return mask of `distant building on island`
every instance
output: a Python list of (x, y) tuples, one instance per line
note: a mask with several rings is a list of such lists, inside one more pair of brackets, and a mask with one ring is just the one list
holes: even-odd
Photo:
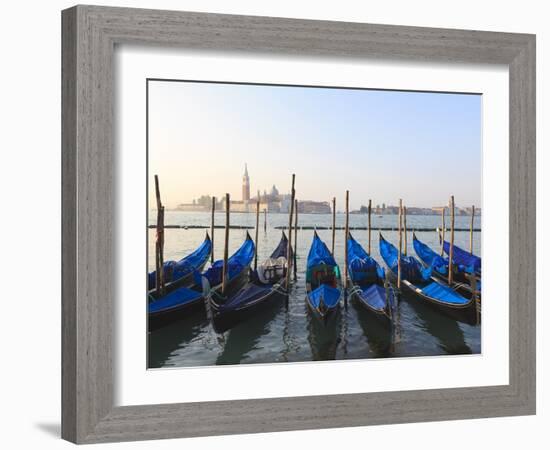
[[(445, 208), (446, 214), (449, 214), (449, 206), (436, 206), (428, 208), (409, 206), (408, 205), (406, 211), (408, 215), (441, 215), (441, 211)], [(379, 215), (395, 215), (399, 213), (399, 207), (390, 205), (382, 204), (382, 206), (378, 205), (372, 208), (372, 214)], [(455, 206), (455, 215), (471, 215), (471, 207), (466, 208)], [(363, 205), (359, 210), (350, 211), (354, 214), (368, 214), (368, 207)], [(481, 215), (481, 208), (475, 208), (475, 215)]]
[(320, 201), (298, 201), (298, 213), (315, 214), (330, 214), (332, 211), (329, 201), (318, 202)]
[[(241, 200), (231, 200), (231, 212), (242, 212), (240, 213), (256, 212), (256, 207), (257, 205), (256, 198), (252, 199), (250, 195), (250, 178), (248, 172), (247, 165), (245, 162), (245, 168), (244, 173), (242, 177), (242, 195)], [(265, 201), (264, 203), (260, 202), (260, 211), (267, 208), (267, 204)], [(225, 198), (222, 207), (225, 211)]]
[[(256, 196), (251, 197), (251, 187), (247, 164), (245, 163), (241, 189), (242, 194), (240, 200), (231, 200), (231, 212), (240, 213), (255, 213), (258, 199), (259, 199), (259, 210), (271, 213), (289, 213), (291, 200), (290, 194), (282, 194), (274, 184), (269, 192), (265, 188), (262, 195), (258, 189)], [(330, 214), (332, 210), (329, 201), (298, 200), (298, 212), (302, 214)], [(208, 195), (203, 195), (191, 203), (185, 203), (177, 205), (176, 210), (183, 211), (210, 212), (212, 205), (212, 197)], [(443, 208), (449, 213), (448, 206), (437, 206), (426, 208), (407, 206), (407, 215), (440, 215)], [(372, 207), (372, 214), (379, 215), (393, 215), (398, 214), (399, 210), (398, 206), (387, 205), (383, 203)], [(225, 196), (216, 197), (216, 211), (225, 211)], [(455, 215), (471, 215), (471, 207), (456, 207)], [(368, 206), (362, 205), (359, 210), (350, 211), (353, 214), (368, 214)], [(481, 208), (476, 208), (475, 215), (481, 215)]]
[(208, 207), (200, 205), (193, 203), (189, 204), (178, 204), (175, 209), (178, 211), (197, 212), (207, 212), (211, 210), (211, 205)]
[[(190, 203), (185, 203), (177, 205), (176, 210), (183, 211), (206, 212), (211, 210), (212, 204), (212, 197), (208, 195), (204, 195)], [(219, 203), (217, 203), (216, 208), (218, 208)]]
[[(471, 216), (472, 211), (471, 207), (461, 207), (455, 206), (455, 215), (460, 216)], [(432, 214), (441, 215), (441, 213), (444, 209), (446, 215), (450, 214), (450, 210), (449, 206), (435, 206), (430, 209)], [(474, 215), (479, 216), (481, 215), (481, 208), (475, 208)]]
[(247, 164), (245, 162), (245, 171), (243, 175), (242, 192), (242, 199), (243, 203), (249, 201), (250, 199), (250, 181), (247, 168)]
[[(247, 164), (245, 162), (245, 169), (242, 177), (241, 200), (231, 200), (230, 212), (243, 213), (256, 213), (257, 199), (259, 199), (259, 211), (265, 210), (270, 213), (288, 213), (290, 209), (291, 198), (290, 194), (281, 194), (274, 184), (269, 193), (265, 189), (262, 195), (259, 190), (256, 196), (251, 197), (250, 176), (249, 176)], [(190, 203), (182, 203), (177, 206), (175, 210), (184, 211), (207, 212), (211, 210), (212, 204), (212, 197), (208, 195), (204, 195)], [(329, 202), (320, 202), (307, 200), (298, 202), (298, 212), (302, 213), (319, 214), (332, 212)], [(225, 210), (225, 197), (222, 196), (217, 198), (216, 205), (216, 210)]]

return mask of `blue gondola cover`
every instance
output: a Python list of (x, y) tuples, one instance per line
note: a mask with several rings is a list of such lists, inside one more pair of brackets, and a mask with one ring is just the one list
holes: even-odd
[(356, 283), (373, 282), (380, 280), (384, 281), (385, 275), (385, 270), (377, 263), (375, 259), (370, 256), (356, 240), (350, 235), (347, 243), (348, 249), (348, 267), (351, 280)]
[(325, 243), (315, 233), (312, 244), (308, 253), (307, 266), (309, 270), (309, 268), (323, 264), (330, 266), (338, 266), (332, 255), (328, 249)]
[[(402, 279), (408, 280), (412, 283), (421, 282), (425, 282), (430, 279), (432, 272), (432, 268), (430, 267), (424, 269), (421, 263), (415, 257), (401, 255), (401, 273)], [(380, 245), (380, 253), (385, 262), (392, 272), (397, 274), (398, 268), (398, 256), (399, 254), (397, 248), (380, 236), (379, 247)]]
[[(190, 274), (194, 271), (200, 269), (206, 262), (210, 254), (212, 247), (212, 243), (208, 235), (203, 242), (195, 251), (178, 261), (168, 261), (163, 264), (164, 279), (165, 283), (172, 282)], [(148, 273), (148, 290), (156, 288), (156, 271)]]
[[(228, 260), (228, 274), (227, 279), (230, 280), (241, 273), (243, 269), (249, 266), (254, 256), (254, 244), (248, 233), (244, 242), (241, 246)], [(208, 270), (203, 273), (203, 276), (207, 278), (209, 283), (213, 287), (218, 285), (222, 282), (223, 260), (216, 260)]]
[(417, 254), (422, 261), (428, 266), (430, 266), (441, 275), (446, 275), (448, 272), (448, 258), (445, 258), (438, 254), (434, 251), (427, 245), (417, 239), (416, 236), (413, 236), (413, 246)]
[[(371, 307), (375, 309), (382, 310), (386, 308), (386, 290), (384, 287), (377, 284), (372, 284), (367, 287), (361, 288), (361, 292), (359, 294), (362, 300), (368, 303)], [(389, 297), (390, 306), (393, 299), (393, 293)]]
[(176, 307), (182, 306), (193, 302), (200, 299), (202, 297), (202, 293), (185, 287), (180, 287), (157, 300), (152, 302), (148, 306), (148, 313), (156, 313)]
[(426, 286), (422, 288), (422, 293), (430, 297), (438, 300), (445, 303), (453, 304), (457, 305), (466, 304), (470, 302), (470, 300), (458, 294), (455, 290), (450, 287), (434, 281)]
[[(460, 265), (464, 266), (466, 271), (470, 273), (481, 273), (481, 258), (468, 252), (457, 246), (453, 244), (453, 262)], [(448, 255), (450, 250), (450, 245), (448, 241), (444, 241), (444, 250)]]
[(314, 290), (309, 293), (308, 297), (312, 306), (319, 308), (321, 300), (328, 309), (335, 308), (338, 304), (340, 297), (341, 293), (340, 289), (325, 284), (321, 284), (318, 288)]
[[(427, 266), (431, 266), (435, 271), (441, 275), (448, 275), (448, 266), (449, 262), (448, 257), (443, 257), (438, 254), (427, 245), (420, 241), (413, 234), (413, 245), (416, 252), (419, 257)], [(454, 270), (460, 273), (472, 273), (472, 269), (468, 268), (461, 264), (457, 264), (455, 259)]]

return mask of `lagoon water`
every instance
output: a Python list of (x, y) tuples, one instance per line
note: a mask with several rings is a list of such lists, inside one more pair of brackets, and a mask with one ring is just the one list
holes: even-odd
[[(399, 320), (397, 326), (397, 339), (392, 339), (389, 332), (351, 302), (344, 308), (336, 325), (325, 329), (312, 319), (305, 304), (305, 265), (314, 230), (298, 230), (297, 259), (297, 279), (292, 288), (288, 309), (283, 305), (264, 311), (254, 319), (243, 323), (222, 335), (214, 333), (203, 312), (148, 334), (149, 368), (201, 366), (223, 364), (263, 363), (387, 357), (402, 357), (481, 353), (481, 327), (463, 324), (445, 316), (413, 299), (402, 299), (399, 305)], [(165, 260), (179, 259), (195, 249), (204, 239), (206, 229), (165, 229)], [(288, 225), (288, 214), (267, 214), (267, 233), (263, 228), (263, 214), (260, 218), (258, 250), (259, 261), (266, 259), (280, 241), (281, 231), (273, 227)], [(210, 225), (210, 213), (166, 211), (164, 223), (175, 225)], [(392, 215), (377, 216), (372, 215), (372, 255), (384, 266), (378, 250), (378, 227), (397, 227), (397, 217)], [(332, 215), (302, 214), (298, 217), (298, 226), (331, 227)], [(407, 216), (407, 225), (410, 231), (415, 228), (435, 228), (440, 225), (440, 216)], [(344, 256), (344, 230), (336, 230), (335, 257), (342, 269)], [(242, 244), (247, 230), (232, 229), (230, 233), (229, 252), (232, 253)], [(255, 226), (255, 214), (236, 214), (231, 214), (231, 225)], [(217, 228), (214, 237), (214, 251), (216, 260), (223, 256), (223, 229)], [(419, 239), (435, 248), (439, 245), (436, 231), (416, 233)], [(148, 270), (154, 270), (154, 229), (149, 229)], [(469, 232), (455, 232), (455, 244), (465, 249), (469, 248)], [(350, 227), (367, 227), (367, 215), (350, 215)], [(365, 230), (351, 230), (353, 236), (367, 249), (369, 233)], [(470, 217), (457, 215), (455, 222), (457, 228), (469, 229)], [(331, 230), (319, 230), (318, 233), (330, 249)], [(397, 231), (383, 231), (384, 238), (397, 245)], [(475, 232), (474, 237), (474, 253), (480, 255), (481, 233)], [(225, 216), (222, 211), (215, 216), (216, 225), (224, 226)], [(415, 256), (412, 244), (412, 235), (409, 231), (407, 252)], [(337, 213), (336, 226), (344, 226), (345, 215)], [(475, 217), (475, 228), (481, 228), (480, 217)], [(149, 214), (150, 224), (154, 224), (155, 214)], [(250, 233), (254, 238), (254, 229)]]

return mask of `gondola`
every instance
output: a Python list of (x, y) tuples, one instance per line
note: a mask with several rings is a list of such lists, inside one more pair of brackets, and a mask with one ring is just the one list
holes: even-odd
[(255, 270), (250, 272), (250, 282), (236, 292), (224, 295), (219, 290), (210, 292), (204, 297), (208, 315), (216, 332), (222, 333), (234, 327), (240, 323), (255, 316), (259, 310), (279, 304), (287, 297), (286, 282), (286, 275), (288, 267), (287, 255), (288, 249), (288, 239), (283, 231), (280, 242), (269, 258)]
[[(433, 250), (426, 244), (420, 241), (413, 231), (413, 247), (420, 260), (424, 266), (432, 268), (432, 275), (446, 282), (448, 281), (449, 259), (440, 255)], [(472, 269), (459, 264), (453, 264), (453, 282), (452, 287), (460, 292), (464, 295), (468, 296), (472, 296), (472, 282), (471, 277), (476, 275), (474, 273), (470, 273)], [(478, 295), (481, 290), (481, 282), (477, 278), (474, 285)]]
[[(468, 268), (469, 272), (474, 272), (476, 275), (481, 276), (481, 258), (453, 244), (453, 263), (461, 265)], [(450, 248), (450, 243), (444, 240), (443, 247), (445, 253), (449, 254)]]
[[(148, 326), (151, 331), (180, 319), (196, 311), (204, 310), (204, 298), (202, 284), (202, 279), (207, 279), (212, 291), (216, 291), (221, 288), (221, 284), (223, 265), (223, 260), (217, 260), (202, 276), (198, 271), (194, 271), (194, 281), (192, 285), (180, 287), (158, 299), (152, 299), (148, 306)], [(228, 273), (227, 292), (233, 292), (241, 288), (248, 278), (250, 264), (254, 255), (254, 244), (247, 231), (246, 239), (239, 249), (228, 259)]]
[(354, 302), (370, 313), (388, 328), (391, 328), (392, 322), (395, 315), (396, 302), (393, 289), (389, 284), (385, 282), (385, 271), (363, 248), (353, 237), (350, 233), (347, 244), (348, 254), (348, 275), (351, 287), (348, 292)]
[[(424, 268), (420, 262), (414, 257), (401, 255), (401, 284), (405, 291), (418, 300), (422, 301), (443, 313), (459, 321), (471, 324), (479, 323), (475, 295), (468, 299), (458, 293), (450, 287), (443, 284), (432, 277), (432, 267)], [(397, 279), (398, 265), (398, 250), (380, 234), (379, 239), (380, 254), (389, 269), (393, 279)]]
[(306, 275), (306, 302), (314, 317), (318, 319), (325, 325), (334, 320), (339, 311), (340, 301), (343, 295), (340, 270), (331, 253), (315, 231), (312, 244), (310, 248), (307, 260)]
[[(212, 251), (212, 242), (207, 232), (205, 239), (197, 249), (185, 257), (178, 261), (168, 261), (163, 263), (164, 294), (169, 293), (182, 286), (191, 286), (194, 282), (193, 274), (197, 271), (202, 271)], [(157, 298), (156, 285), (156, 271), (148, 273), (148, 285), (149, 295), (153, 298)]]

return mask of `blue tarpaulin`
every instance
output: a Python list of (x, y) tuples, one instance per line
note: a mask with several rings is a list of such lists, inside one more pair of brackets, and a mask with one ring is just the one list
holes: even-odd
[(338, 266), (332, 255), (328, 249), (325, 243), (320, 239), (315, 232), (312, 244), (309, 251), (307, 262), (307, 266), (308, 268), (316, 266), (323, 264), (330, 266)]
[[(254, 256), (254, 244), (247, 232), (246, 239), (239, 249), (228, 259), (228, 271), (227, 280), (230, 280), (241, 273), (243, 269), (249, 266)], [(208, 270), (202, 274), (208, 279), (209, 284), (213, 287), (217, 286), (222, 282), (223, 260), (216, 260)]]
[(462, 296), (448, 286), (443, 285), (435, 281), (422, 288), (422, 292), (429, 297), (434, 298), (442, 302), (453, 304), (466, 304), (470, 302), (470, 300)]
[[(453, 245), (453, 262), (460, 265), (464, 266), (468, 272), (481, 273), (481, 258), (466, 251), (455, 245)], [(444, 241), (444, 250), (448, 255), (450, 250), (450, 245), (448, 241)]]
[[(413, 238), (413, 245), (416, 252), (420, 259), (428, 266), (430, 266), (440, 274), (443, 275), (448, 275), (448, 266), (449, 262), (448, 257), (443, 257), (435, 252), (427, 245), (418, 240), (415, 235)], [(471, 273), (472, 270), (469, 270), (461, 264), (456, 264), (455, 260), (454, 270), (461, 272), (467, 272)]]
[(159, 299), (154, 301), (148, 305), (148, 313), (155, 313), (171, 309), (175, 307), (185, 305), (202, 298), (202, 293), (185, 287), (181, 287), (171, 292)]
[[(181, 278), (190, 274), (194, 271), (200, 269), (206, 262), (210, 254), (212, 247), (211, 241), (208, 234), (203, 242), (195, 251), (178, 261), (168, 261), (163, 264), (164, 282), (167, 283), (176, 281)], [(148, 290), (156, 288), (156, 271), (148, 273)]]
[[(401, 275), (402, 279), (407, 280), (412, 283), (421, 282), (425, 282), (430, 279), (432, 271), (431, 267), (424, 269), (421, 263), (415, 258), (411, 256), (404, 256), (402, 253), (401, 258)], [(398, 268), (398, 256), (399, 254), (397, 248), (380, 236), (380, 240), (379, 244), (380, 248), (380, 253), (385, 262), (393, 273), (397, 274)]]
[(350, 235), (347, 243), (348, 249), (348, 267), (351, 280), (355, 283), (364, 283), (368, 282), (373, 283), (379, 280), (384, 280), (385, 274), (384, 269), (377, 263), (375, 259), (371, 257), (355, 239)]
[(316, 308), (319, 308), (321, 299), (328, 310), (337, 306), (341, 295), (341, 290), (325, 284), (322, 284), (316, 289), (310, 292), (308, 296), (310, 304)]
[(448, 258), (445, 258), (438, 254), (434, 251), (427, 245), (418, 240), (415, 235), (413, 238), (413, 246), (416, 252), (419, 257), (427, 266), (431, 266), (435, 270), (442, 275), (446, 275), (448, 272)]
[[(382, 310), (386, 308), (386, 290), (383, 286), (376, 284), (372, 284), (367, 287), (363, 287), (359, 293), (361, 300), (365, 302), (370, 306), (375, 309)], [(394, 298), (391, 296), (394, 294), (390, 294), (390, 298)]]

